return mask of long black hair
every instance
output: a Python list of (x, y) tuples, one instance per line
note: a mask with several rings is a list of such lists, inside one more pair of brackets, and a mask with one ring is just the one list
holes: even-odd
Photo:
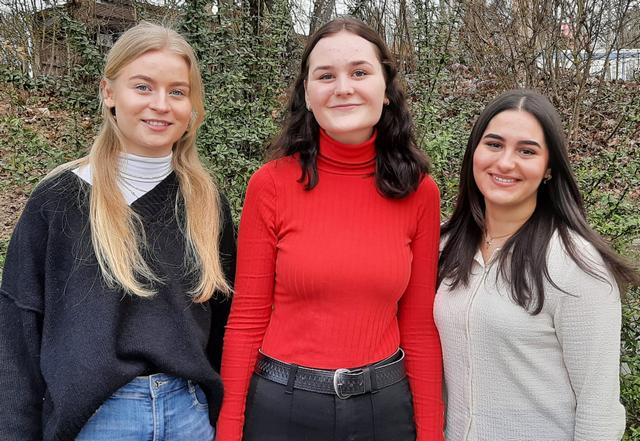
[(390, 52), (383, 40), (377, 33), (363, 22), (352, 18), (342, 17), (330, 21), (319, 29), (309, 38), (302, 56), (299, 73), (293, 85), (288, 104), (288, 113), (281, 132), (269, 147), (271, 158), (275, 158), (297, 154), (302, 171), (300, 182), (304, 182), (307, 190), (313, 189), (318, 183), (317, 161), (320, 128), (314, 116), (306, 107), (304, 83), (308, 75), (310, 53), (321, 39), (335, 34), (341, 31), (346, 31), (361, 37), (372, 43), (376, 48), (379, 60), (382, 66), (386, 84), (386, 96), (390, 103), (384, 106), (381, 117), (376, 125), (377, 135), (375, 143), (376, 157), (375, 180), (379, 192), (388, 198), (401, 198), (416, 190), (422, 178), (429, 170), (429, 162), (425, 154), (416, 147), (412, 120), (403, 91), (397, 79), (397, 70), (392, 60)]
[(467, 286), (475, 253), (480, 246), (485, 228), (485, 210), (484, 199), (473, 178), (473, 159), (474, 153), (490, 121), (499, 113), (509, 110), (526, 111), (534, 117), (542, 127), (549, 152), (550, 181), (540, 185), (537, 192), (537, 202), (533, 214), (503, 246), (499, 256), (500, 272), (510, 284), (512, 297), (515, 302), (533, 314), (540, 313), (544, 302), (544, 279), (557, 286), (550, 278), (547, 266), (547, 251), (552, 235), (557, 231), (567, 252), (580, 268), (595, 277), (602, 278), (589, 264), (588, 260), (579, 253), (571, 236), (576, 233), (590, 243), (596, 249), (622, 289), (629, 284), (638, 284), (640, 279), (636, 271), (626, 262), (587, 224), (584, 207), (577, 183), (570, 166), (564, 133), (559, 115), (547, 98), (533, 91), (521, 89), (506, 92), (491, 102), (478, 117), (469, 136), (460, 174), (459, 191), (453, 215), (442, 228), (442, 235), (448, 237), (439, 260), (439, 284), (444, 278), (454, 288), (460, 284)]

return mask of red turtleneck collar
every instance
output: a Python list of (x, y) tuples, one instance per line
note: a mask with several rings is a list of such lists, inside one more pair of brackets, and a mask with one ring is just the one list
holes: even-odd
[(317, 161), (318, 169), (338, 174), (368, 175), (374, 173), (375, 169), (375, 161), (376, 153), (375, 148), (376, 130), (367, 141), (359, 144), (347, 144), (341, 143), (333, 139), (321, 128), (320, 133), (319, 153)]

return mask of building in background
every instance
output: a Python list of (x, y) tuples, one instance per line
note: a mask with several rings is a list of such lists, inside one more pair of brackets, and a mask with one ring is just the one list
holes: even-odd
[(122, 33), (143, 19), (162, 21), (165, 17), (167, 10), (161, 6), (141, 1), (127, 0), (72, 0), (63, 4), (47, 7), (37, 12), (32, 39), (32, 50), (36, 55), (36, 68), (40, 74), (59, 75), (67, 74), (69, 68), (79, 61), (80, 55), (73, 47), (68, 38), (72, 38), (61, 24), (64, 16), (70, 18), (84, 28), (86, 36), (104, 53), (108, 50)]

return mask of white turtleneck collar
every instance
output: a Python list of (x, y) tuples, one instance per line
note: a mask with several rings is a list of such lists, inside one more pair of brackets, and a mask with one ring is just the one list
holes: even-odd
[[(144, 157), (129, 153), (121, 153), (119, 160), (119, 177), (118, 184), (125, 200), (130, 205), (145, 194), (152, 189), (172, 172), (172, 151), (169, 155), (162, 157)], [(92, 179), (91, 170), (88, 163), (72, 171), (87, 183), (92, 184)]]

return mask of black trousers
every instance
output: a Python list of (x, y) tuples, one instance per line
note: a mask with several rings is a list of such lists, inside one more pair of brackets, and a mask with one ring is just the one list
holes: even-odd
[(406, 378), (400, 382), (372, 393), (341, 399), (334, 395), (323, 394), (296, 389), (287, 394), (286, 387), (253, 374), (247, 399), (243, 441), (415, 441), (416, 437), (411, 392)]

